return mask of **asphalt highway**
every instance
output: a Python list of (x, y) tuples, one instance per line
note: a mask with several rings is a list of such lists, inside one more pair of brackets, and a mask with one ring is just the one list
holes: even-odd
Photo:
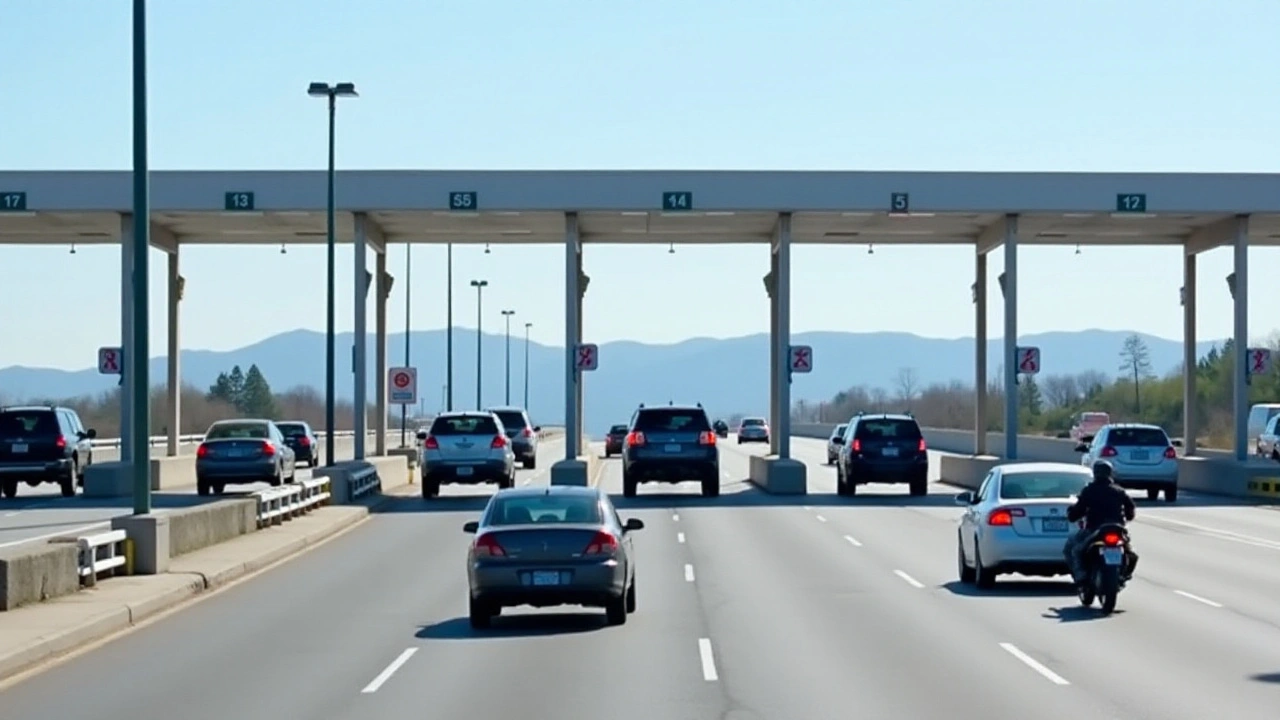
[[(1134, 537), (1143, 559), (1114, 616), (1105, 618), (1079, 608), (1068, 583), (1003, 578), (994, 590), (982, 592), (955, 585), (956, 489), (936, 483), (927, 497), (909, 498), (900, 487), (871, 488), (854, 498), (837, 498), (822, 442), (796, 438), (792, 451), (810, 466), (810, 496), (793, 498), (768, 497), (744, 482), (751, 446), (722, 446), (723, 494), (713, 501), (699, 497), (696, 484), (642, 486), (638, 499), (622, 500), (619, 461), (607, 460), (602, 481), (615, 496), (622, 515), (646, 521), (637, 535), (639, 608), (623, 627), (605, 627), (602, 613), (576, 609), (508, 609), (490, 631), (471, 631), (467, 622), (463, 522), (475, 518), (490, 490), (446, 488), (443, 499), (397, 498), (369, 522), (314, 551), (0, 692), (0, 720), (54, 717), (133, 720), (180, 708), (185, 720), (265, 719), (374, 720), (410, 717), (587, 719), (606, 715), (623, 720), (831, 720), (838, 718), (1062, 719), (1097, 718), (1275, 720), (1280, 700), (1280, 578), (1273, 570), (1280, 548), (1280, 513), (1264, 508), (1218, 505), (1191, 496), (1173, 506), (1141, 501)], [(521, 483), (543, 484), (560, 445), (547, 446), (536, 471), (521, 471)]]

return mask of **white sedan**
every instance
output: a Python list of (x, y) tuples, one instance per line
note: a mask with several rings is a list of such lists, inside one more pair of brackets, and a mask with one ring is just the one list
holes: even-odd
[(843, 438), (848, 424), (839, 424), (833, 430), (831, 435), (828, 440), (827, 457), (827, 465), (834, 465), (840, 454), (843, 442)]
[(984, 588), (992, 588), (998, 575), (1015, 573), (1037, 576), (1053, 576), (1069, 573), (1063, 552), (1066, 539), (1073, 529), (1067, 519), (1067, 510), (1075, 501), (1078, 494), (1092, 479), (1091, 469), (1066, 463), (1010, 463), (996, 466), (990, 471), (976, 492), (965, 492), (956, 496), (957, 503), (965, 508), (958, 527), (958, 564), (960, 580)]

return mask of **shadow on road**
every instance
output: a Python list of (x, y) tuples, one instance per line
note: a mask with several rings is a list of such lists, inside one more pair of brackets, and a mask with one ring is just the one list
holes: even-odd
[(523, 613), (493, 617), (491, 628), (480, 630), (472, 629), (467, 617), (454, 618), (420, 628), (414, 636), (419, 639), (444, 640), (504, 639), (575, 634), (597, 631), (607, 627), (604, 613), (585, 609), (580, 613)]
[(1066, 581), (1061, 582), (1041, 580), (1014, 580), (998, 582), (993, 589), (980, 589), (973, 585), (954, 580), (939, 586), (955, 595), (970, 597), (1013, 598), (1060, 597), (1075, 597), (1075, 590), (1071, 583)]
[[(45, 495), (23, 496), (12, 499), (0, 499), (0, 510), (10, 511), (33, 510), (75, 510), (99, 508), (133, 508), (133, 497), (99, 498), (85, 497), (81, 495), (66, 498), (58, 496)], [(198, 496), (193, 488), (187, 492), (152, 492), (152, 506), (159, 509), (173, 509), (191, 507), (216, 501), (244, 497), (258, 488), (247, 488), (225, 493), (220, 496)]]
[(611, 498), (619, 510), (630, 509), (636, 510), (687, 507), (711, 507), (728, 508), (751, 507), (900, 507), (904, 508), (939, 507), (955, 508), (954, 494), (936, 494), (914, 497), (904, 491), (900, 494), (881, 492), (866, 493), (850, 497), (842, 497), (830, 492), (810, 492), (804, 495), (772, 495), (747, 481), (733, 481), (722, 484), (720, 497), (706, 498), (694, 490), (697, 484), (689, 484), (689, 492), (663, 492), (664, 485), (642, 485), (636, 497), (627, 499), (620, 493), (611, 493)]
[(1249, 676), (1249, 679), (1258, 682), (1270, 683), (1275, 684), (1280, 684), (1280, 672), (1272, 672), (1270, 673), (1262, 673)]
[[(1051, 607), (1041, 615), (1042, 618), (1056, 620), (1062, 623), (1103, 620), (1109, 617), (1103, 614), (1096, 606), (1086, 607), (1076, 604), (1071, 606), (1057, 607)], [(1113, 612), (1112, 616), (1124, 615), (1125, 610), (1118, 608)]]

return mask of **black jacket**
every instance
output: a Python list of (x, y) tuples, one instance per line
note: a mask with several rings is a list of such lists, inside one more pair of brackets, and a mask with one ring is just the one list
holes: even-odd
[(1093, 481), (1081, 490), (1076, 503), (1069, 508), (1067, 513), (1069, 521), (1074, 522), (1084, 519), (1086, 529), (1095, 529), (1104, 524), (1111, 523), (1123, 524), (1134, 519), (1136, 512), (1136, 507), (1131, 497), (1120, 487), (1110, 482)]

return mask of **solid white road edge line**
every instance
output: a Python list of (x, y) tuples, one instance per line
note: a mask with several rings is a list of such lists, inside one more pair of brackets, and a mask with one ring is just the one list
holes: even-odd
[(924, 588), (924, 585), (904, 571), (895, 569), (893, 573), (909, 584), (918, 589)]
[(678, 532), (677, 535), (677, 539), (678, 543), (685, 543), (685, 534), (682, 532)]
[(1039, 674), (1055, 684), (1064, 686), (1070, 684), (1066, 679), (1051, 670), (1021, 650), (1011, 643), (1001, 642), (1000, 647)]
[(820, 522), (824, 522), (823, 523), (827, 522), (827, 519), (822, 515), (815, 515), (816, 519)]
[(849, 535), (845, 535), (844, 539), (854, 546), (857, 547), (861, 547), (863, 544), (853, 537)]
[[(75, 536), (85, 531), (110, 527), (111, 523), (110, 520), (106, 520), (72, 528), (65, 530), (27, 537), (15, 541), (0, 543), (0, 548), (12, 547), (29, 543), (36, 542), (62, 536)], [(0, 532), (6, 530), (6, 528), (0, 528)]]
[(404, 651), (362, 690), (362, 693), (367, 694), (374, 693), (399, 669), (417, 652), (418, 648), (409, 648)]
[(699, 648), (699, 652), (704, 680), (709, 682), (718, 680), (718, 676), (715, 664), (713, 651), (710, 639), (706, 638), (700, 638), (698, 642)]
[(694, 582), (695, 578), (693, 565), (689, 564), (684, 564), (684, 574), (686, 582)]
[(1182, 590), (1174, 590), (1173, 592), (1178, 595), (1214, 608), (1222, 608), (1224, 605), (1208, 599)]

